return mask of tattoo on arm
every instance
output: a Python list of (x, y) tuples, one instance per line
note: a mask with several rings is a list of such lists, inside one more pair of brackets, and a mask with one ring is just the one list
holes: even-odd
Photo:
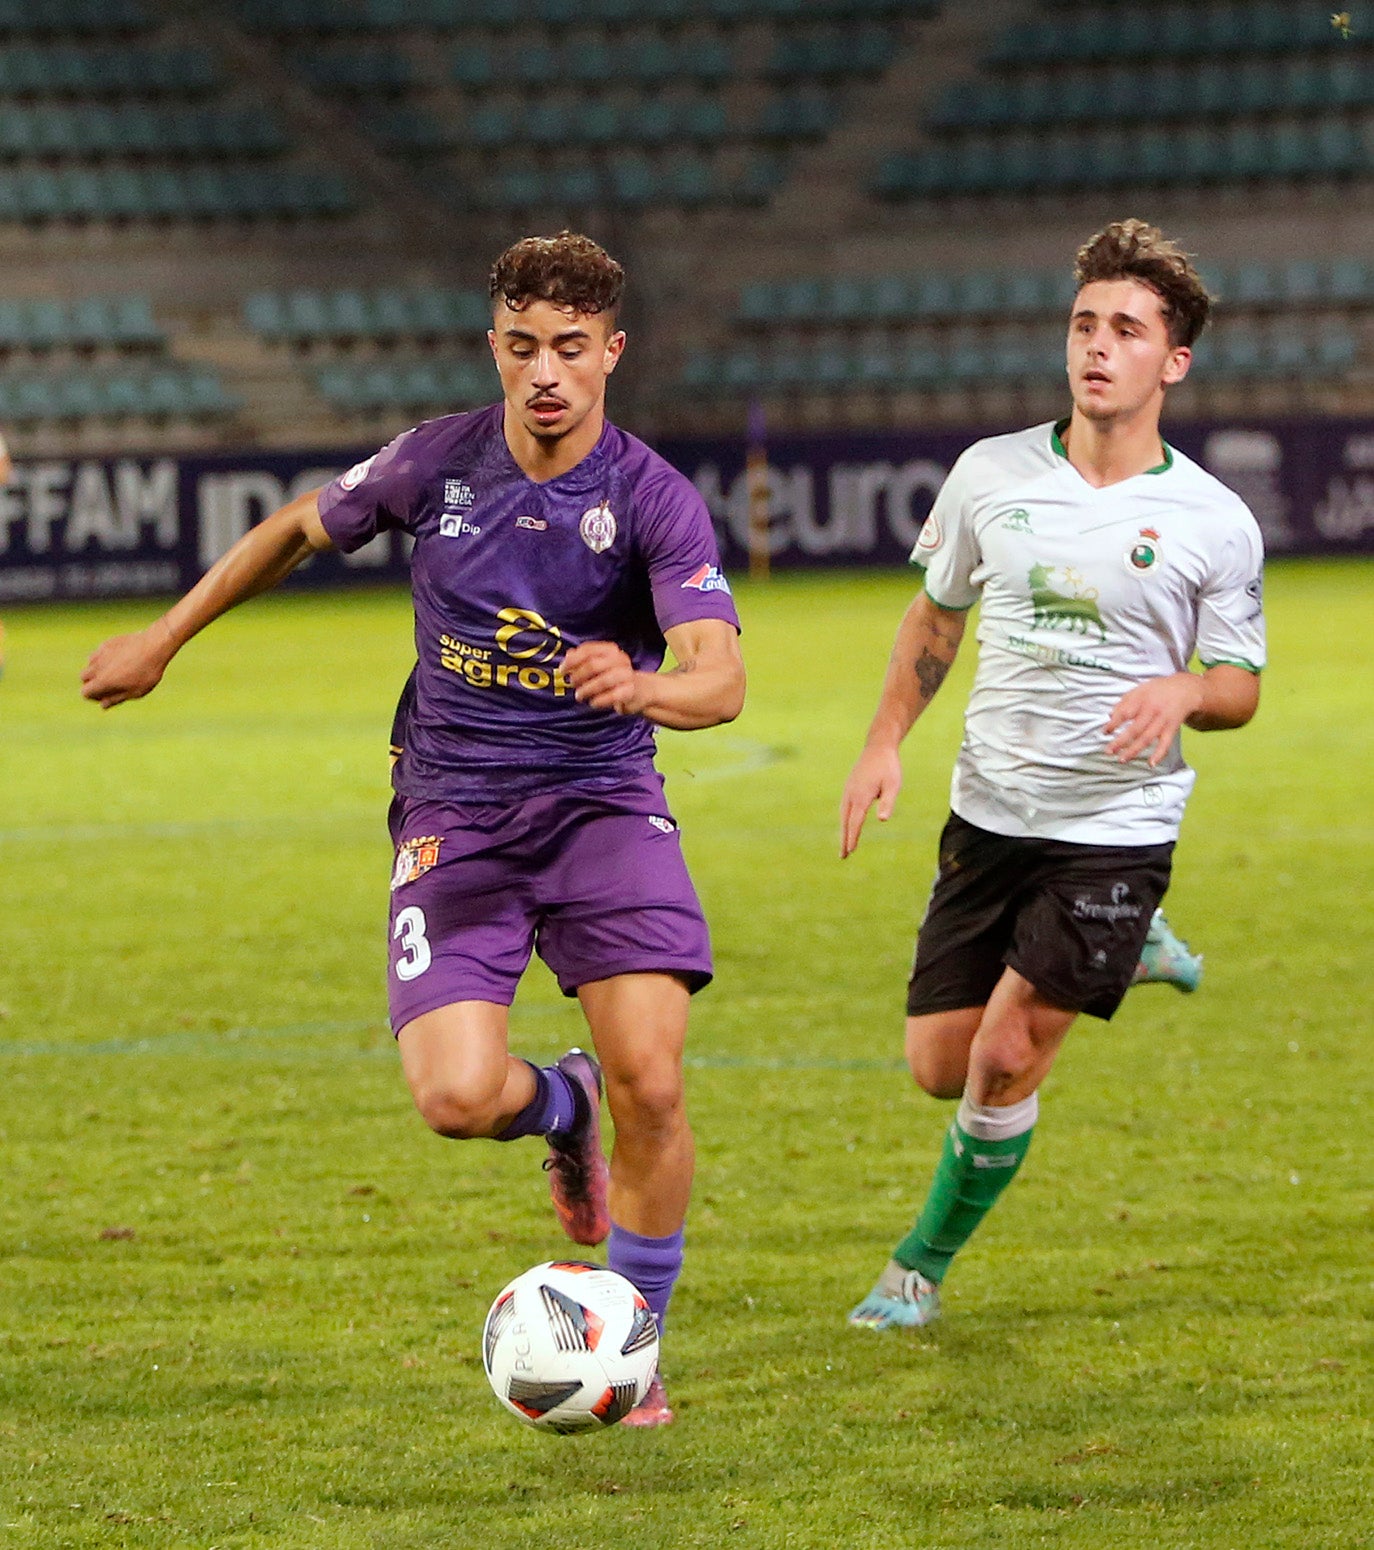
[(952, 664), (942, 659), (927, 649), (924, 649), (914, 665), (916, 675), (923, 700), (930, 701), (944, 680)]

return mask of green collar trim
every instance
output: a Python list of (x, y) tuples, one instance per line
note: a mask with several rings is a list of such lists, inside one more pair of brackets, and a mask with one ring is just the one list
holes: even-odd
[[(1067, 461), (1067, 450), (1062, 438), (1064, 432), (1070, 424), (1070, 419), (1066, 417), (1053, 425), (1051, 443), (1053, 452)], [(1146, 475), (1158, 475), (1169, 471), (1174, 465), (1174, 450), (1161, 438), (1164, 455), (1163, 462), (1142, 472)]]

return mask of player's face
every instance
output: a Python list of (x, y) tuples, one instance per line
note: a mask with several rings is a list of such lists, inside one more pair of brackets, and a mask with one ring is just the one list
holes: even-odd
[(502, 302), (498, 304), (489, 338), (508, 409), (530, 435), (541, 441), (560, 441), (602, 408), (607, 380), (622, 354), (626, 335), (614, 328), (614, 318), (607, 314), (582, 314), (538, 300), (517, 311)]
[(1091, 282), (1079, 292), (1071, 317), (1067, 345), (1068, 374), (1075, 408), (1087, 418), (1106, 421), (1131, 416), (1162, 396), (1165, 387), (1183, 379), (1191, 359), (1191, 350), (1170, 343), (1162, 299), (1153, 289), (1132, 279)]

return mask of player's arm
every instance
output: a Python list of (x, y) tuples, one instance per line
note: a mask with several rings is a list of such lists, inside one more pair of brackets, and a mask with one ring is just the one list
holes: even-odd
[(13, 473), (13, 463), (6, 443), (0, 437), (0, 487), (7, 485), (11, 480)]
[(175, 654), (204, 627), (234, 606), (274, 586), (313, 553), (333, 547), (318, 513), (318, 489), (297, 497), (251, 529), (228, 550), (172, 608), (142, 631), (109, 639), (94, 651), (82, 675), (82, 695), (106, 708), (146, 695), (157, 685)]
[(955, 659), (965, 630), (966, 612), (941, 607), (923, 591), (913, 600), (899, 626), (878, 705), (862, 751), (845, 785), (841, 813), (841, 857), (848, 857), (856, 848), (869, 810), (876, 802), (879, 821), (887, 821), (893, 812), (902, 779), (899, 751), (901, 742), (938, 691)]
[(562, 665), (578, 700), (597, 710), (610, 709), (619, 714), (641, 714), (658, 725), (677, 730), (698, 730), (734, 720), (742, 709), (745, 691), (745, 671), (735, 625), (722, 619), (705, 618), (669, 627), (663, 634), (676, 664), (670, 671), (654, 673), (636, 670), (627, 654), (613, 642), (585, 642), (568, 652)]
[(1112, 738), (1107, 752), (1124, 764), (1145, 754), (1151, 767), (1159, 766), (1183, 725), (1199, 731), (1231, 730), (1246, 725), (1257, 711), (1260, 694), (1260, 674), (1232, 664), (1218, 664), (1199, 672), (1183, 672), (1147, 682), (1127, 692), (1117, 703), (1103, 730)]

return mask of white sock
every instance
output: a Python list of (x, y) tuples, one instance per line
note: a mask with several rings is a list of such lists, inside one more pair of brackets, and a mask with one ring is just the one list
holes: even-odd
[(956, 1123), (966, 1135), (984, 1141), (998, 1141), (1007, 1140), (1026, 1133), (1035, 1125), (1038, 1115), (1038, 1093), (1033, 1093), (1027, 1098), (1012, 1105), (1000, 1107), (974, 1104), (965, 1092), (956, 1115)]

